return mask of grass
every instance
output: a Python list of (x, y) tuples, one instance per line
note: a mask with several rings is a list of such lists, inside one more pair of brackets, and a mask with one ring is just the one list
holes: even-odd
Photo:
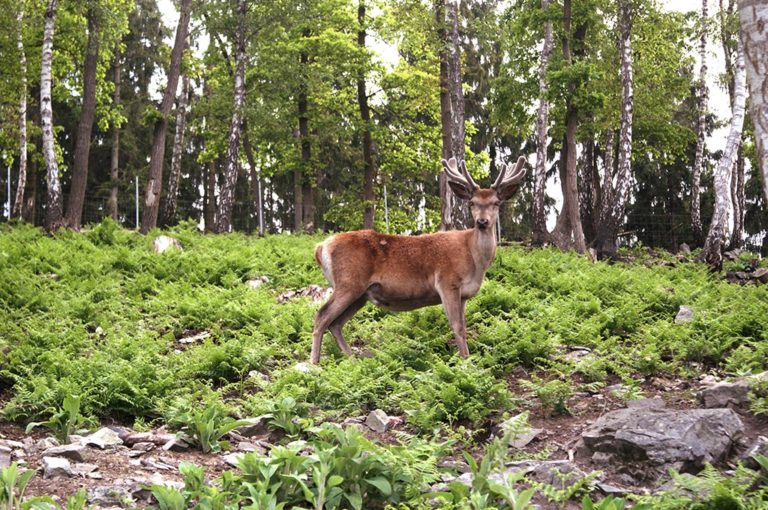
[[(261, 239), (238, 234), (206, 236), (187, 223), (164, 233), (177, 237), (185, 249), (157, 255), (150, 246), (158, 231), (143, 237), (106, 221), (80, 234), (63, 231), (52, 238), (29, 226), (4, 226), (0, 232), (0, 390), (4, 418), (25, 422), (48, 419), (67, 397), (78, 396), (82, 415), (89, 419), (109, 417), (131, 424), (166, 420), (181, 404), (200, 413), (212, 402), (221, 403), (234, 418), (270, 412), (290, 398), (317, 423), (379, 409), (406, 416), (412, 431), (427, 441), (438, 430), (461, 426), (479, 428), (517, 411), (519, 399), (509, 391), (506, 381), (519, 366), (534, 371), (560, 395), (568, 395), (568, 373), (580, 373), (587, 382), (603, 382), (613, 374), (625, 381), (651, 374), (693, 376), (712, 369), (734, 374), (768, 369), (768, 286), (733, 286), (695, 262), (664, 263), (641, 252), (635, 264), (592, 263), (583, 257), (550, 249), (500, 248), (480, 294), (467, 303), (470, 359), (461, 361), (449, 342), (452, 332), (439, 306), (396, 315), (368, 306), (349, 322), (344, 332), (352, 343), (366, 346), (373, 356), (346, 358), (327, 336), (320, 371), (302, 374), (292, 366), (308, 359), (315, 305), (303, 298), (277, 305), (279, 292), (325, 282), (313, 259), (313, 247), (322, 237), (280, 235)], [(567, 345), (589, 347), (590, 355), (578, 361), (564, 356)], [(673, 321), (681, 304), (694, 309), (694, 320), (683, 325)], [(177, 339), (203, 331), (211, 334), (199, 343), (181, 344)], [(255, 290), (245, 282), (266, 274), (270, 282)], [(248, 374), (254, 370), (268, 375), (269, 383)]]

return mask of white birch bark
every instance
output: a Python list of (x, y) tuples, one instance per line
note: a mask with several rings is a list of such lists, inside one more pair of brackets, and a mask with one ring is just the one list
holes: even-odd
[[(537, 154), (534, 175), (533, 227), (533, 243), (540, 246), (546, 242), (548, 235), (546, 225), (545, 199), (546, 195), (546, 171), (549, 115), (549, 104), (547, 99), (548, 87), (547, 75), (550, 55), (553, 47), (553, 29), (551, 20), (544, 23), (544, 38), (540, 56), (539, 79), (539, 103), (536, 126), (537, 148)], [(550, 4), (550, 0), (541, 0), (542, 10), (546, 10)]]
[(59, 177), (54, 142), (52, 115), (52, 54), (55, 20), (56, 16), (57, 0), (49, 0), (45, 16), (42, 51), (40, 97), (43, 154), (46, 166), (47, 192), (45, 218), (45, 228), (50, 232), (57, 230), (62, 224), (62, 192)]
[(232, 229), (232, 212), (235, 188), (238, 176), (240, 139), (242, 126), (245, 91), (245, 32), (246, 0), (238, 0), (238, 26), (235, 61), (234, 90), (234, 102), (229, 134), (229, 139), (226, 163), (224, 174), (224, 183), (221, 189), (219, 197), (218, 212), (215, 229), (217, 233), (228, 232)]
[(181, 162), (184, 150), (184, 142), (190, 80), (189, 76), (185, 74), (182, 78), (181, 91), (178, 100), (176, 119), (176, 127), (172, 151), (171, 168), (169, 176), (169, 183), (166, 207), (164, 213), (164, 222), (166, 225), (174, 223), (177, 209), (178, 190), (181, 173)]
[(740, 17), (740, 24), (741, 40), (744, 46), (747, 77), (749, 82), (750, 100), (750, 112), (754, 127), (759, 166), (762, 179), (762, 187), (765, 200), (768, 201), (768, 3), (760, 0), (739, 0), (738, 5)]
[(731, 185), (732, 169), (740, 143), (745, 112), (746, 94), (746, 82), (744, 48), (741, 40), (739, 40), (736, 56), (734, 72), (734, 98), (731, 124), (725, 148), (714, 174), (715, 206), (712, 220), (700, 258), (713, 267), (718, 269), (722, 264), (722, 251), (726, 243), (728, 222), (728, 214), (731, 204)]
[(23, 205), (27, 173), (27, 67), (27, 63), (24, 46), (23, 37), (23, 24), (24, 12), (22, 3), (17, 14), (17, 48), (19, 53), (19, 57), (21, 81), (21, 91), (19, 105), (19, 170), (17, 187), (12, 214), (14, 216), (21, 217)]
[(697, 243), (701, 241), (702, 232), (700, 194), (700, 183), (703, 166), (706, 143), (706, 113), (708, 102), (708, 88), (706, 83), (707, 63), (706, 55), (708, 7), (707, 0), (702, 0), (701, 29), (699, 50), (701, 63), (700, 67), (698, 88), (699, 92), (699, 97), (697, 127), (697, 144), (695, 158), (692, 172), (691, 203), (691, 217), (693, 233)]

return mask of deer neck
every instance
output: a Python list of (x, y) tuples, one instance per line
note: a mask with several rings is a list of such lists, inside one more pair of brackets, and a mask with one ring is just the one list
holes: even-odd
[(496, 250), (496, 227), (494, 223), (492, 227), (485, 230), (481, 230), (477, 228), (472, 229), (472, 233), (470, 241), (472, 256), (476, 267), (485, 271), (489, 267), (495, 256)]

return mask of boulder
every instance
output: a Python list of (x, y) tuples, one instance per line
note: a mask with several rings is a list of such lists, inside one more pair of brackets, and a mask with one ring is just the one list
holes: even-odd
[(763, 373), (737, 379), (731, 382), (718, 382), (709, 385), (701, 390), (697, 395), (698, 398), (705, 408), (745, 408), (749, 403), (749, 394), (752, 384), (759, 381), (768, 379), (768, 372)]
[(170, 249), (183, 250), (181, 243), (177, 239), (164, 235), (160, 235), (154, 239), (153, 244), (153, 248), (156, 253), (161, 254)]
[(93, 433), (80, 439), (80, 443), (84, 445), (92, 445), (102, 449), (117, 446), (123, 444), (123, 440), (119, 437), (118, 433), (111, 429), (106, 427), (104, 427)]
[(60, 477), (71, 477), (75, 475), (70, 464), (69, 460), (61, 457), (42, 457), (42, 463), (43, 475), (45, 479)]
[(768, 283), (768, 268), (758, 268), (750, 275), (752, 279), (760, 282), (761, 283)]
[(642, 477), (655, 477), (673, 468), (683, 472), (695, 472), (701, 469), (705, 463), (716, 463), (725, 459), (744, 431), (744, 427), (738, 415), (732, 409), (706, 409), (676, 410), (648, 407), (618, 409), (602, 416), (581, 435), (581, 444), (577, 453), (582, 457), (591, 457), (594, 463), (614, 466), (619, 464)]

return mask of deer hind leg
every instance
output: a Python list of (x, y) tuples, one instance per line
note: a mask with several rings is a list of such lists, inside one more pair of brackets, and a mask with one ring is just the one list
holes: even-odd
[(344, 338), (342, 331), (344, 324), (358, 312), (367, 302), (367, 297), (363, 295), (346, 308), (329, 326), (330, 331), (336, 340), (339, 347), (346, 355), (352, 355), (352, 351)]
[(466, 358), (469, 356), (469, 352), (466, 337), (465, 314), (465, 306), (466, 300), (461, 297), (460, 289), (451, 287), (442, 289), (438, 288), (442, 303), (447, 317), (455, 336), (455, 340), (461, 357)]
[[(319, 363), (322, 340), (323, 335), (331, 326), (337, 320), (362, 297), (364, 297), (363, 292), (351, 293), (347, 292), (343, 293), (339, 292), (337, 287), (331, 297), (319, 310), (315, 318), (313, 333), (313, 338), (310, 361), (314, 364)], [(335, 336), (339, 345), (345, 353), (350, 353), (351, 351), (342, 336), (341, 343), (332, 329), (332, 333)], [(358, 306), (347, 318), (342, 320), (341, 325), (359, 309)]]

